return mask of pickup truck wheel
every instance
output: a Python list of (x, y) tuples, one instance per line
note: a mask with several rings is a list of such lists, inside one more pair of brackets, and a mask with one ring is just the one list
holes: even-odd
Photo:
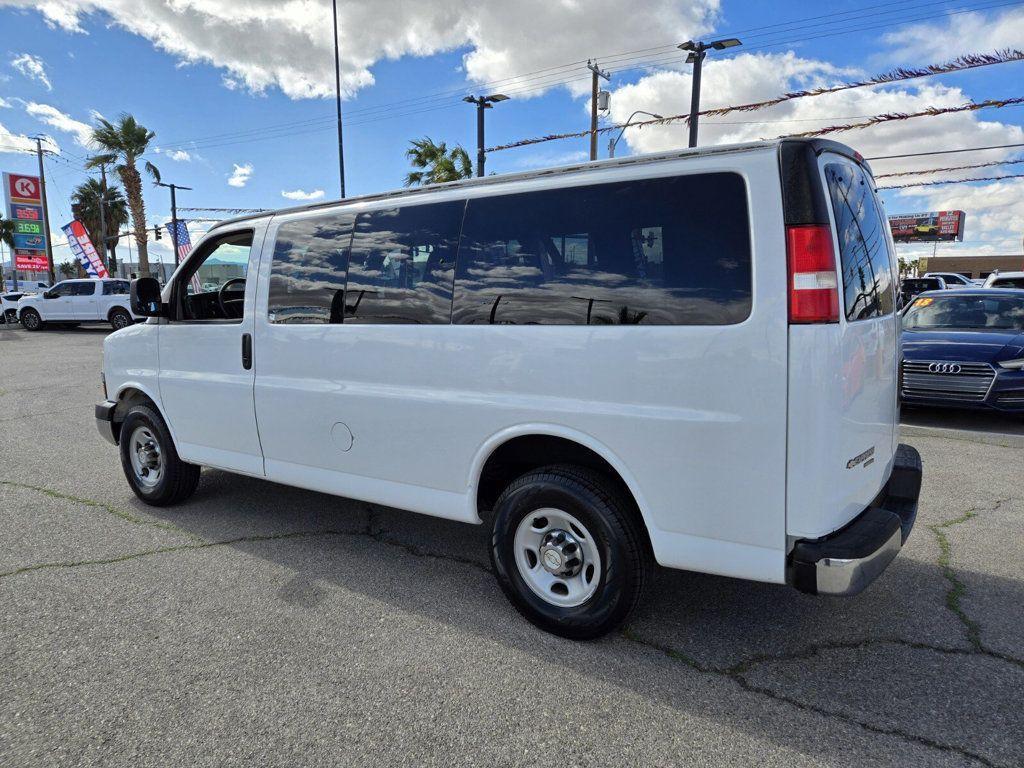
[(518, 478), (504, 491), (497, 503), (490, 555), (501, 587), (518, 611), (539, 628), (570, 639), (592, 639), (603, 635), (621, 625), (638, 603), (653, 573), (644, 535), (629, 500), (605, 475), (585, 468), (558, 465), (541, 468)]
[(27, 308), (21, 311), (20, 316), (21, 323), (25, 330), (32, 331), (37, 331), (43, 327), (43, 323), (40, 316), (35, 309)]
[(122, 467), (129, 484), (140, 499), (153, 506), (168, 506), (185, 500), (195, 491), (200, 477), (200, 467), (182, 461), (178, 455), (166, 425), (160, 415), (151, 406), (139, 404), (131, 407), (121, 425), (119, 445)]
[(132, 324), (132, 319), (129, 313), (123, 309), (119, 308), (112, 310), (109, 316), (109, 321), (114, 330), (119, 330)]

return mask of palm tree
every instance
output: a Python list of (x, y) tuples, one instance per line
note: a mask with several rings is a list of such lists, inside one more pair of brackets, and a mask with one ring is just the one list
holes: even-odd
[[(11, 256), (12, 273), (15, 265), (14, 260), (14, 243), (15, 225), (13, 221), (5, 218), (0, 214), (0, 244), (4, 244), (8, 246), (8, 251)], [(0, 261), (0, 292), (5, 290), (3, 273), (2, 268), (2, 261)]]
[[(122, 113), (115, 125), (103, 118), (98, 118), (91, 138), (101, 149), (101, 153), (89, 159), (86, 167), (93, 168), (103, 165), (113, 165), (123, 184), (131, 217), (133, 231), (138, 247), (139, 274), (146, 276), (150, 275), (147, 244), (147, 232), (141, 177), (136, 164), (145, 153), (156, 134), (137, 122), (133, 116)], [(156, 181), (160, 181), (159, 171), (151, 162), (145, 161), (144, 168)]]
[(460, 145), (449, 151), (444, 141), (438, 144), (428, 137), (410, 142), (411, 146), (405, 153), (414, 168), (421, 169), (409, 172), (404, 181), (405, 186), (440, 183), (471, 177), (473, 173), (472, 163), (466, 150)]
[[(112, 250), (116, 253), (117, 235), (128, 222), (129, 217), (127, 203), (120, 189), (115, 186), (108, 186), (104, 192), (102, 182), (91, 178), (74, 189), (71, 197), (72, 211), (75, 218), (81, 221), (89, 232), (95, 246), (105, 260), (107, 254), (102, 245), (104, 238), (114, 238), (109, 240)], [(100, 212), (101, 197), (105, 203), (104, 209), (106, 232), (102, 231)], [(109, 268), (113, 269), (112, 263)]]

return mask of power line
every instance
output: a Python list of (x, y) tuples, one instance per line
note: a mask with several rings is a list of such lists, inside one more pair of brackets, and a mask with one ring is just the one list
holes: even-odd
[[(204, 145), (209, 148), (247, 142), (230, 140), (252, 135), (252, 141), (283, 137), (326, 130), (335, 118), (331, 114), (299, 121), (293, 121), (170, 142), (161, 142), (161, 148)], [(362, 118), (349, 123), (357, 125), (459, 106), (466, 87), (424, 95), (419, 98), (347, 110), (349, 118)], [(505, 83), (517, 84), (506, 95), (555, 87), (586, 78), (576, 73), (566, 78), (567, 70), (585, 64), (585, 59), (516, 76), (512, 76), (479, 84), (480, 88), (496, 87)], [(934, 13), (868, 27), (855, 27), (831, 31), (825, 35), (770, 42), (755, 46), (747, 46), (744, 50), (749, 51), (860, 31), (870, 28), (899, 26), (916, 21), (934, 19)], [(888, 11), (866, 14), (860, 13), (868, 9), (891, 6), (891, 4), (877, 4), (849, 11), (810, 17), (816, 19), (859, 13), (866, 18), (911, 10), (925, 4), (913, 5), (898, 11)], [(946, 16), (1010, 5), (1020, 5), (1022, 0), (992, 3), (988, 0), (979, 5), (962, 6), (951, 10)], [(644, 58), (630, 55), (636, 53), (647, 53), (671, 47), (667, 45), (630, 51), (601, 58), (607, 61)], [(651, 61), (626, 69), (614, 70), (619, 73), (636, 69), (648, 68), (681, 59), (676, 52), (671, 58)], [(810, 19), (801, 19), (751, 29), (764, 29), (788, 25), (800, 25)], [(459, 97), (443, 103), (436, 103), (437, 98), (450, 95)], [(419, 109), (414, 108), (418, 102), (428, 102), (429, 106)], [(802, 27), (796, 26), (785, 33), (798, 32)], [(374, 114), (392, 112), (398, 109), (398, 114)], [(402, 111), (403, 106), (413, 109)], [(304, 127), (308, 130), (293, 130)]]
[(1021, 164), (1024, 163), (1024, 159), (1019, 159), (1015, 160), (1003, 160), (977, 164), (920, 170), (876, 175), (874, 179), (887, 178), (902, 177), (918, 175), (950, 172), (996, 166)]
[(973, 147), (925, 152), (879, 156), (869, 157), (864, 159), (871, 161), (891, 159), (898, 159), (929, 156), (988, 150), (1015, 148), (1024, 147), (1024, 143), (997, 145), (982, 147)]
[(908, 184), (884, 186), (877, 187), (879, 190), (900, 189), (918, 187), (965, 183), (978, 182), (987, 182), (1004, 180), (1018, 178), (1024, 178), (1024, 174), (1008, 174), (996, 176), (959, 179), (958, 180), (940, 181), (920, 182)]

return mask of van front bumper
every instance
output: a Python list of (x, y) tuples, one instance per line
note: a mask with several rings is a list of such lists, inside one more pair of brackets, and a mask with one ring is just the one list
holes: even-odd
[(790, 581), (798, 590), (812, 594), (851, 595), (859, 593), (879, 575), (897, 555), (909, 536), (916, 517), (922, 477), (921, 455), (912, 446), (901, 444), (897, 450), (891, 476), (875, 501), (842, 529), (822, 538), (798, 540), (792, 549), (790, 562)]
[(117, 403), (108, 400), (95, 406), (95, 417), (97, 428), (102, 437), (112, 444), (117, 445), (118, 443), (117, 436), (114, 429), (114, 414)]

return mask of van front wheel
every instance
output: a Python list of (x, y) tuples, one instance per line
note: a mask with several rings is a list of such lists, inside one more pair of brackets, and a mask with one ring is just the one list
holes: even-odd
[(131, 407), (122, 423), (119, 434), (120, 457), (125, 476), (136, 495), (143, 501), (154, 506), (165, 506), (184, 501), (196, 490), (200, 475), (200, 467), (180, 460), (169, 432), (161, 416), (151, 406), (139, 404)]
[(630, 501), (605, 475), (585, 468), (559, 465), (537, 469), (517, 479), (504, 491), (497, 503), (490, 555), (501, 587), (518, 611), (539, 628), (570, 639), (592, 639), (608, 633), (624, 621), (639, 602), (652, 571), (645, 538)]

